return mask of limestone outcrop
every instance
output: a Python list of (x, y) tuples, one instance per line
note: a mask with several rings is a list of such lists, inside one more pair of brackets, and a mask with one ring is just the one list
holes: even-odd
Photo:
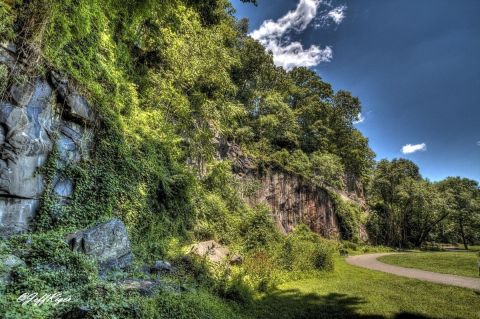
[[(45, 176), (40, 172), (55, 147), (59, 154), (59, 165), (66, 165), (78, 162), (87, 157), (91, 148), (92, 128), (95, 122), (95, 115), (85, 99), (81, 97), (67, 79), (53, 73), (49, 77), (37, 76), (29, 76), (28, 67), (17, 57), (14, 45), (0, 46), (0, 64), (7, 68), (10, 75), (0, 87), (5, 88), (0, 95), (0, 238), (25, 231), (30, 228), (31, 221), (40, 207), (40, 199), (45, 189)], [(66, 204), (74, 189), (74, 181), (55, 176), (54, 192), (57, 194), (60, 204)]]

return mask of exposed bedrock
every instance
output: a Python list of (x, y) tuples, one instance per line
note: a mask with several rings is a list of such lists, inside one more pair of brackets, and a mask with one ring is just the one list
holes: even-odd
[[(0, 238), (28, 230), (33, 219), (40, 206), (40, 199), (45, 189), (45, 179), (41, 171), (52, 151), (57, 148), (59, 156), (59, 167), (78, 162), (88, 155), (95, 118), (87, 102), (69, 85), (67, 80), (53, 73), (48, 79), (41, 76), (28, 76), (27, 66), (19, 62), (13, 45), (0, 46), (0, 63), (7, 67), (10, 73), (9, 78), (2, 79), (5, 90), (0, 94)], [(56, 176), (54, 180), (58, 183), (54, 188), (60, 203), (67, 203), (64, 199), (71, 196), (74, 188), (73, 181)]]
[(304, 223), (309, 226), (311, 230), (328, 238), (338, 238), (340, 230), (338, 219), (334, 209), (334, 205), (326, 190), (316, 187), (311, 184), (306, 182), (300, 177), (281, 172), (276, 172), (271, 170), (266, 172), (263, 176), (254, 178), (248, 176), (245, 182), (256, 184), (253, 193), (248, 194), (247, 198), (250, 204), (266, 204), (272, 213), (279, 230), (285, 233), (292, 231), (294, 227), (299, 224)]
[[(250, 205), (261, 204), (267, 205), (275, 220), (278, 229), (284, 233), (291, 232), (296, 225), (303, 223), (309, 226), (311, 230), (327, 238), (339, 238), (341, 234), (339, 221), (331, 195), (324, 188), (313, 185), (300, 176), (274, 169), (270, 169), (260, 174), (256, 166), (242, 151), (238, 145), (226, 141), (217, 136), (213, 141), (217, 147), (217, 158), (231, 160), (233, 164), (233, 170), (242, 183), (243, 187), (243, 196)], [(346, 182), (349, 193), (331, 189), (346, 201), (353, 201), (364, 207), (362, 185), (352, 176), (346, 176)], [(362, 225), (361, 236), (365, 241), (367, 237)]]

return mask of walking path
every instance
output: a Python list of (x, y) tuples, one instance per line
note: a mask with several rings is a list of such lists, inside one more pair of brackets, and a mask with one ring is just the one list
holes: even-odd
[(420, 280), (468, 288), (480, 291), (480, 279), (432, 272), (411, 268), (395, 266), (383, 263), (376, 259), (382, 256), (389, 255), (394, 253), (377, 253), (373, 254), (369, 254), (347, 257), (346, 262), (352, 265), (388, 273), (400, 276), (418, 279)]

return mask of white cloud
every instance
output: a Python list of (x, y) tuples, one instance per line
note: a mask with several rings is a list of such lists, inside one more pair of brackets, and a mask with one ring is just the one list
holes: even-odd
[(480, 146), (480, 141), (477, 141), (476, 145), (477, 143), (477, 146)]
[[(288, 70), (294, 67), (303, 66), (308, 67), (315, 66), (323, 62), (327, 62), (331, 60), (333, 56), (333, 52), (331, 47), (327, 46), (323, 49), (319, 46), (313, 45), (308, 48), (304, 48), (300, 42), (296, 41), (290, 42), (289, 32), (301, 32), (305, 30), (316, 17), (319, 8), (321, 4), (321, 0), (300, 0), (295, 10), (287, 12), (287, 14), (275, 21), (271, 20), (264, 21), (261, 26), (250, 34), (251, 37), (259, 41), (267, 50), (272, 52), (275, 65), (280, 66)], [(345, 16), (344, 12), (346, 8), (345, 5), (332, 10), (325, 14), (323, 18), (331, 19), (337, 24), (341, 22)]]
[(344, 19), (346, 15), (345, 14), (346, 8), (348, 8), (345, 5), (335, 8), (328, 13), (328, 17), (330, 17), (337, 25), (341, 23)]
[(353, 124), (359, 124), (364, 122), (365, 120), (365, 116), (362, 115), (362, 113), (359, 113), (357, 117), (357, 120), (353, 121)]
[(402, 153), (405, 154), (410, 154), (419, 151), (426, 151), (427, 149), (427, 147), (425, 143), (420, 143), (422, 144), (414, 144), (416, 145), (408, 144), (403, 146), (402, 149)]

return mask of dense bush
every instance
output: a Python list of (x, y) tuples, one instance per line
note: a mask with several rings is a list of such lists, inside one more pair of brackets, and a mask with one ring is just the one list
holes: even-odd
[(247, 251), (264, 248), (276, 242), (279, 238), (279, 234), (274, 224), (274, 221), (272, 216), (268, 209), (264, 206), (257, 206), (246, 218), (241, 227), (241, 232), (244, 239), (244, 246)]
[(356, 242), (360, 241), (360, 225), (365, 217), (365, 215), (357, 204), (349, 200), (342, 199), (339, 195), (335, 194), (329, 195), (334, 199), (335, 211), (336, 212), (340, 227), (340, 232), (342, 239)]

